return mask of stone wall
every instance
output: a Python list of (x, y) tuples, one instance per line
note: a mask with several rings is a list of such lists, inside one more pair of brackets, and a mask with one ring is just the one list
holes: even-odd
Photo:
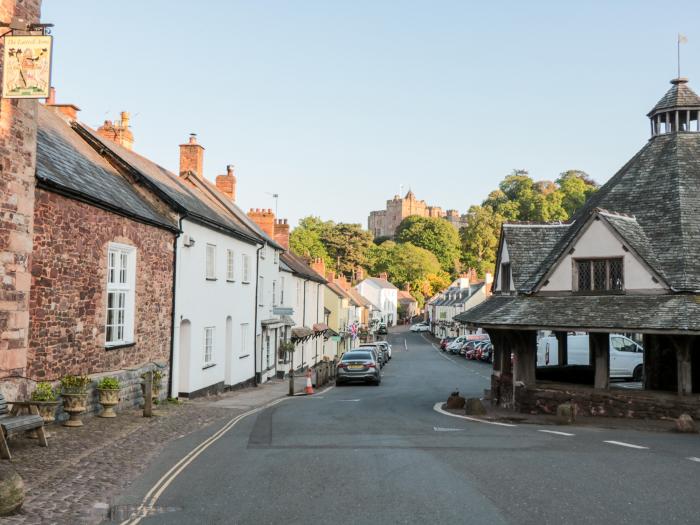
[[(173, 233), (120, 216), (81, 202), (38, 188), (36, 192), (32, 281), (30, 301), (30, 345), (26, 375), (35, 380), (56, 380), (67, 374), (93, 374), (125, 369), (147, 362), (168, 362), (170, 354), (173, 281)], [(107, 254), (109, 241), (136, 246), (136, 289), (135, 294), (134, 345), (111, 349), (105, 349)]]
[[(32, 228), (35, 163), (36, 159), (37, 101), (1, 99), (0, 104), (0, 377), (24, 374), (27, 357), (28, 316), (30, 281), (29, 267), (32, 248)], [(41, 0), (0, 0), (0, 20), (8, 22), (15, 16), (31, 22), (39, 22)], [(3, 39), (0, 38), (0, 78), (2, 74)]]
[(591, 416), (601, 416), (646, 419), (659, 419), (665, 417), (677, 418), (683, 413), (689, 414), (695, 419), (700, 419), (700, 396), (695, 395), (683, 397), (663, 392), (654, 391), (608, 390), (597, 390), (583, 386), (539, 383), (536, 387), (516, 387), (515, 392), (515, 403), (521, 412), (535, 414), (555, 414), (558, 405), (570, 402), (576, 406), (577, 414)]

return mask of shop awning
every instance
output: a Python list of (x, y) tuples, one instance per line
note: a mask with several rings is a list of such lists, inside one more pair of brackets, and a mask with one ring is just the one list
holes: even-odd
[(315, 333), (310, 328), (302, 326), (292, 327), (292, 339), (304, 339), (313, 335)]

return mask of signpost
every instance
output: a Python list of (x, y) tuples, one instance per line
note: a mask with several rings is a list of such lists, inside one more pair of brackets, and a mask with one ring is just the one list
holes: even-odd
[(43, 35), (9, 35), (4, 37), (3, 75), (2, 84), (2, 97), (20, 99), (25, 98), (32, 99), (49, 97), (51, 70), (52, 37)]

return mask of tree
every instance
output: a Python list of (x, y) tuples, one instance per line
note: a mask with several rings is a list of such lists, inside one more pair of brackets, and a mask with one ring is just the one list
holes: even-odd
[(467, 226), (461, 228), (460, 232), (463, 266), (469, 268), (475, 268), (479, 276), (483, 276), (487, 272), (493, 272), (496, 259), (500, 232), (504, 219), (500, 214), (495, 212), (489, 205), (481, 206), (475, 205), (469, 208)]
[(569, 170), (562, 173), (556, 181), (562, 195), (562, 206), (570, 218), (573, 215), (598, 188), (598, 186), (585, 172), (577, 170)]
[(428, 250), (436, 256), (443, 270), (451, 274), (459, 271), (459, 257), (460, 253), (459, 234), (452, 224), (441, 218), (414, 216), (409, 216), (400, 223), (396, 231), (396, 240), (401, 243), (410, 243), (418, 247)]
[(319, 217), (309, 216), (300, 220), (298, 226), (290, 233), (290, 248), (292, 252), (302, 257), (315, 258), (323, 258), (327, 265), (333, 264), (327, 250), (322, 240), (322, 235), (330, 226), (328, 222), (323, 222)]
[(360, 224), (339, 223), (335, 224), (331, 223), (333, 225), (321, 233), (320, 239), (332, 261), (331, 266), (344, 275), (351, 276), (356, 267), (365, 267), (368, 262), (368, 251), (373, 245), (373, 238), (370, 232), (363, 230)]

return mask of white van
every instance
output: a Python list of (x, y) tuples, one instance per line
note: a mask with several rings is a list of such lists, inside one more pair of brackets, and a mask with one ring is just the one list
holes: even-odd
[[(618, 334), (610, 334), (610, 378), (617, 378), (631, 379), (641, 382), (643, 369), (643, 347), (624, 335)], [(589, 346), (588, 335), (568, 335), (567, 339), (568, 353), (568, 365), (589, 365)], [(549, 336), (538, 339), (537, 366), (554, 366), (558, 364), (558, 342), (555, 336)]]

